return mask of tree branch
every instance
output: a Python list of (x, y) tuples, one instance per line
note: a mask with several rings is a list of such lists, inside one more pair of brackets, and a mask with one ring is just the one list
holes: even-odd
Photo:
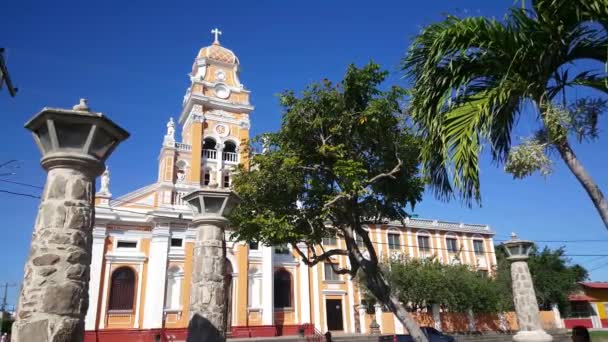
[(368, 186), (383, 178), (388, 178), (395, 179), (395, 174), (396, 174), (400, 171), (403, 164), (402, 160), (398, 157), (397, 153), (395, 151), (395, 156), (398, 162), (397, 164), (391, 171), (384, 173), (379, 174), (375, 176), (368, 181), (364, 183), (366, 187), (367, 186)]
[(323, 254), (317, 255), (313, 246), (308, 245), (308, 247), (312, 252), (312, 258), (310, 258), (301, 250), (297, 244), (293, 244), (293, 246), (296, 251), (300, 256), (302, 258), (302, 262), (308, 266), (311, 267), (317, 264), (322, 261), (329, 260), (330, 257), (338, 255), (348, 255), (348, 251), (341, 249), (334, 249), (327, 251), (323, 251)]
[(336, 196), (331, 200), (325, 203), (324, 205), (324, 209), (331, 206), (341, 199), (347, 199), (351, 196), (344, 193), (340, 193), (340, 194)]

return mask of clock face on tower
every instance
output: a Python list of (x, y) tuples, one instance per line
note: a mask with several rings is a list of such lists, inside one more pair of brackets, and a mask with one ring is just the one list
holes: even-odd
[(226, 77), (226, 76), (225, 72), (222, 70), (217, 70), (215, 73), (215, 79), (219, 81), (224, 81)]
[(222, 124), (217, 124), (215, 127), (215, 131), (220, 137), (224, 137), (228, 136), (229, 132), (229, 128), (226, 125)]
[(230, 91), (226, 85), (222, 84), (217, 84), (214, 89), (215, 93), (216, 96), (222, 99), (225, 99), (229, 97), (230, 95)]

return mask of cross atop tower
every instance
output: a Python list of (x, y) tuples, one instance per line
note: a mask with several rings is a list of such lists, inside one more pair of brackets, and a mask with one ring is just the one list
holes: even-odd
[(219, 35), (223, 34), (222, 33), (218, 28), (213, 28), (215, 29), (211, 30), (211, 33), (214, 34), (215, 37), (214, 42), (215, 43), (219, 44)]

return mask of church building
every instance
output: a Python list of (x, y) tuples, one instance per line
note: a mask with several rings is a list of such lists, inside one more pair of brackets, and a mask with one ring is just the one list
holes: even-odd
[[(156, 336), (161, 333), (171, 336), (176, 340), (184, 340), (189, 317), (189, 305), (195, 231), (191, 226), (192, 211), (181, 198), (189, 193), (215, 183), (220, 188), (230, 188), (233, 174), (239, 164), (248, 162), (248, 155), (244, 146), (249, 138), (250, 116), (255, 119), (249, 91), (241, 82), (239, 76), (240, 63), (235, 53), (220, 44), (218, 37), (221, 32), (214, 30), (215, 40), (211, 45), (200, 49), (194, 60), (180, 115), (175, 122), (169, 119), (158, 157), (158, 174), (156, 182), (118, 197), (111, 197), (109, 169), (104, 173), (96, 199), (88, 311), (85, 323), (86, 341), (98, 341), (100, 336), (115, 336), (106, 340), (136, 341), (135, 336)], [(321, 332), (350, 333), (368, 333), (373, 317), (377, 320), (383, 333), (403, 333), (404, 328), (392, 314), (379, 307), (366, 307), (356, 283), (347, 276), (334, 274), (330, 265), (320, 263), (311, 268), (299, 261), (291, 246), (265, 246), (260, 244), (229, 241), (229, 230), (226, 234), (227, 263), (226, 274), (229, 294), (228, 333), (234, 337), (274, 336), (295, 334), (303, 327)], [(366, 227), (380, 257), (388, 258), (409, 256), (415, 258), (435, 257), (443, 263), (461, 262), (469, 264), (480, 272), (491, 273), (496, 263), (492, 238), (495, 233), (486, 225), (447, 222), (429, 219), (410, 218), (404, 222), (389, 222)], [(324, 245), (345, 247), (345, 242), (338, 238), (323, 239)], [(347, 258), (339, 255), (333, 262), (346, 266)]]

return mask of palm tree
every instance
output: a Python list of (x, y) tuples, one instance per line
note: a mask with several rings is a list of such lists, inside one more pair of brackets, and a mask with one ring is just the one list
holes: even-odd
[[(450, 16), (441, 22), (428, 26), (415, 38), (403, 62), (403, 69), (413, 84), (410, 102), (410, 112), (426, 141), (422, 151), (423, 169), (431, 182), (436, 195), (446, 200), (457, 194), (468, 204), (481, 200), (479, 178), (479, 153), (484, 144), (488, 145), (494, 162), (499, 164), (507, 162), (511, 149), (513, 125), (521, 114), (533, 112), (543, 128), (536, 137), (542, 137), (543, 146), (555, 149), (588, 194), (608, 229), (608, 203), (598, 186), (577, 158), (570, 143), (573, 125), (566, 124), (559, 116), (566, 113), (572, 118), (575, 112), (567, 109), (569, 104), (566, 89), (578, 86), (595, 88), (604, 97), (608, 92), (608, 78), (602, 63), (606, 63), (608, 51), (608, 0), (534, 0), (530, 9), (512, 7), (503, 21), (481, 17), (459, 18)], [(598, 111), (591, 109), (593, 103), (601, 105), (596, 108), (605, 109), (606, 100), (582, 101), (587, 133), (596, 132)]]

